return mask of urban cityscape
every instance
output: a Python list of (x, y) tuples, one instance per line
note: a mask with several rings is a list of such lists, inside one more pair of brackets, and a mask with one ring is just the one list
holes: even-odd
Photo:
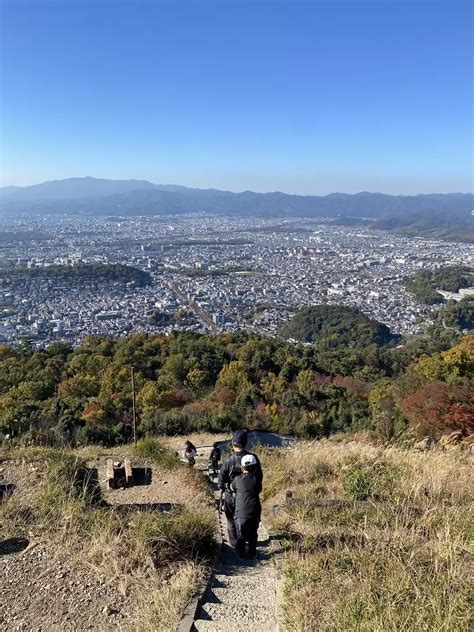
[[(245, 331), (274, 336), (280, 324), (305, 305), (335, 303), (357, 307), (367, 315), (389, 326), (393, 333), (408, 334), (421, 333), (432, 321), (432, 308), (421, 304), (404, 288), (404, 279), (422, 269), (427, 270), (449, 265), (472, 265), (474, 250), (472, 245), (416, 238), (397, 237), (375, 229), (341, 226), (328, 220), (243, 217), (192, 214), (176, 216), (103, 217), (58, 215), (0, 218), (0, 341), (15, 344), (28, 337), (36, 347), (64, 340), (75, 345), (87, 335), (123, 335), (138, 331), (168, 334), (172, 331), (219, 332)], [(86, 264), (99, 266), (116, 263), (146, 272), (147, 283), (140, 284), (133, 280), (74, 276), (74, 282), (31, 272), (56, 266), (79, 267)]]

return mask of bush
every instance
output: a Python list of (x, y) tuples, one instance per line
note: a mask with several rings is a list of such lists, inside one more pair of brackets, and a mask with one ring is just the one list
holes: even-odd
[(179, 466), (180, 462), (177, 456), (170, 450), (164, 446), (157, 438), (151, 437), (146, 437), (139, 440), (135, 446), (133, 446), (133, 453), (136, 458), (148, 460), (167, 469), (172, 469)]
[(397, 493), (397, 483), (401, 474), (401, 468), (387, 461), (378, 459), (370, 459), (364, 460), (356, 458), (350, 460), (343, 472), (343, 484), (344, 490), (348, 497), (354, 500), (380, 500), (393, 498)]
[(186, 434), (190, 432), (190, 422), (188, 414), (184, 411), (180, 409), (173, 409), (165, 412), (162, 422), (158, 424), (161, 433), (169, 436)]
[(111, 447), (124, 441), (124, 437), (122, 435), (120, 427), (98, 426), (86, 425), (79, 430), (77, 434), (77, 443), (82, 445), (97, 444), (107, 447)]
[(317, 482), (326, 481), (333, 477), (335, 473), (331, 465), (323, 461), (319, 461), (315, 463), (314, 468), (310, 474), (308, 478), (309, 482)]

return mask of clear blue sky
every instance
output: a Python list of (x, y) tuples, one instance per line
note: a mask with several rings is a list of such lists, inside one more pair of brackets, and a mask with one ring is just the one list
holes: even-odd
[(472, 3), (466, 0), (294, 0), (146, 1), (2, 0), (1, 106), (2, 184), (26, 185), (49, 179), (88, 175), (111, 178), (144, 178), (156, 182), (241, 190), (278, 190), (309, 194), (367, 190), (394, 193), (465, 191), (472, 190)]

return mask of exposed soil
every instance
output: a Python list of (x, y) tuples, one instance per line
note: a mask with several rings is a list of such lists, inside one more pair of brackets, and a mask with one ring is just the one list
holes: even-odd
[(124, 629), (132, 619), (133, 605), (131, 598), (123, 595), (94, 570), (74, 565), (70, 560), (60, 557), (47, 544), (39, 544), (18, 552), (8, 553), (0, 541), (0, 628), (6, 631), (51, 632), (60, 631), (99, 630), (103, 631)]
[(174, 507), (188, 507), (194, 503), (203, 502), (202, 492), (199, 485), (194, 484), (189, 471), (189, 479), (183, 474), (182, 470), (172, 471), (165, 471), (153, 466), (148, 468), (146, 463), (135, 460), (132, 463), (133, 468), (147, 469), (147, 476), (150, 480), (148, 484), (142, 484), (127, 488), (108, 489), (106, 479), (106, 458), (102, 458), (97, 464), (90, 464), (97, 467), (98, 476), (102, 498), (110, 505), (126, 505), (146, 508), (147, 505), (156, 509), (161, 508), (166, 511)]
[[(136, 630), (137, 609), (143, 596), (144, 586), (127, 580), (127, 590), (121, 590), (118, 584), (87, 563), (87, 552), (75, 551), (73, 560), (34, 534), (29, 534), (31, 542), (13, 537), (7, 540), (0, 539), (0, 627), (2, 631), (54, 632), (58, 631), (77, 632), (92, 630), (100, 632)], [(157, 468), (151, 468), (151, 484), (115, 490), (106, 489), (106, 457), (87, 464), (95, 470), (103, 501), (112, 506), (126, 506), (137, 509), (147, 508), (166, 512), (176, 507), (199, 505), (207, 501), (205, 489), (195, 477), (193, 472), (173, 471), (161, 471)], [(46, 464), (40, 461), (18, 461), (0, 461), (1, 481), (15, 484), (12, 501), (21, 500), (21, 505), (28, 506), (42, 487), (46, 472)], [(133, 467), (147, 465), (133, 460)]]

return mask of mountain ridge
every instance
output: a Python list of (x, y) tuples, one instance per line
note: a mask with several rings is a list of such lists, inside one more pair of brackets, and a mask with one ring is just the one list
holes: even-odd
[[(469, 196), (474, 197), (472, 193), (455, 192), (445, 193), (421, 193), (412, 195), (398, 194), (389, 194), (376, 191), (372, 192), (366, 190), (354, 193), (346, 193), (342, 191), (337, 191), (324, 195), (306, 195), (295, 193), (289, 193), (278, 190), (273, 191), (257, 192), (247, 189), (243, 191), (232, 191), (224, 189), (191, 187), (175, 184), (157, 184), (146, 180), (130, 179), (120, 180), (101, 178), (97, 178), (90, 176), (51, 180), (31, 185), (20, 186), (16, 185), (9, 185), (0, 187), (0, 196), (10, 193), (22, 196), (28, 193), (43, 192), (54, 197), (46, 197), (42, 199), (69, 199), (94, 197), (94, 193), (98, 196), (97, 189), (105, 186), (107, 190), (106, 195), (143, 190), (158, 190), (172, 192), (211, 192), (223, 194), (236, 195), (274, 196), (278, 195), (290, 197), (323, 199), (328, 198), (372, 197), (374, 196), (396, 198), (427, 198), (438, 199), (448, 197), (460, 197)], [(77, 184), (83, 189), (83, 185), (87, 185), (91, 188), (86, 195), (82, 189), (79, 196), (70, 188)], [(62, 193), (69, 186), (69, 191)], [(109, 193), (112, 189), (114, 193)]]
[(324, 196), (310, 196), (284, 193), (280, 191), (261, 193), (251, 191), (235, 192), (213, 189), (200, 189), (171, 184), (162, 185), (143, 180), (118, 180), (98, 179), (88, 176), (84, 178), (72, 178), (41, 183), (27, 187), (4, 187), (0, 189), (0, 212), (7, 214), (16, 212), (36, 214), (63, 213), (86, 213), (100, 215), (166, 215), (202, 212), (210, 214), (273, 217), (316, 217), (343, 220), (347, 218), (373, 219), (373, 227), (388, 230), (400, 230), (421, 234), (428, 232), (435, 237), (432, 231), (442, 231), (443, 238), (449, 238), (449, 232), (465, 231), (461, 238), (469, 241), (474, 238), (474, 219), (470, 211), (474, 206), (474, 195), (470, 193), (432, 193), (407, 196), (364, 191), (353, 194), (335, 192)]

